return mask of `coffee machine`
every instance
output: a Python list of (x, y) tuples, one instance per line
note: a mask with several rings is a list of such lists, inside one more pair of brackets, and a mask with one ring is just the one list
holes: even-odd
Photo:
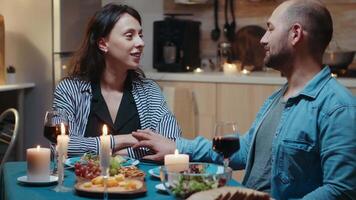
[(196, 68), (200, 66), (201, 59), (200, 58), (200, 22), (190, 20), (176, 19), (174, 14), (173, 16), (167, 17), (163, 20), (154, 22), (153, 55), (153, 67), (159, 71), (164, 72), (183, 72), (192, 71)]

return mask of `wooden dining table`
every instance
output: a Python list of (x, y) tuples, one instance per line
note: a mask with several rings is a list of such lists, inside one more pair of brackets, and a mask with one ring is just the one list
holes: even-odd
[[(92, 199), (94, 198), (79, 196), (74, 189), (69, 192), (56, 192), (52, 189), (56, 186), (56, 184), (39, 186), (33, 185), (26, 185), (18, 182), (17, 179), (18, 177), (26, 175), (26, 169), (27, 167), (26, 162), (8, 162), (4, 165), (2, 177), (1, 175), (0, 199), (7, 200), (17, 200), (21, 199), (32, 200), (46, 200), (59, 199), (63, 200)], [(151, 163), (141, 162), (138, 164), (138, 168), (142, 170), (147, 174), (145, 180), (147, 192), (143, 195), (138, 197), (131, 197), (137, 199), (158, 199), (156, 200), (174, 199), (174, 197), (164, 192), (159, 191), (154, 187), (162, 182), (159, 179), (151, 176), (148, 172), (150, 169), (158, 167), (159, 165)], [(66, 169), (65, 172), (64, 186), (74, 188), (76, 178), (73, 169)], [(234, 180), (230, 180), (227, 185), (234, 186), (239, 186), (240, 184)], [(129, 196), (124, 198), (130, 198)]]

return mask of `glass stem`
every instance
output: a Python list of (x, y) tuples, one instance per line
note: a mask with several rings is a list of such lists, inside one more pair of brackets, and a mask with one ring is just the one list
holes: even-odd
[(108, 197), (108, 193), (107, 182), (109, 174), (109, 168), (106, 168), (105, 171), (103, 179), (104, 178), (103, 182), (104, 180), (104, 194), (103, 198), (104, 200), (108, 200), (109, 199)]
[(58, 158), (56, 146), (53, 153), (53, 165), (52, 174), (55, 175), (57, 174), (57, 169), (58, 165), (57, 167)]
[(62, 155), (59, 155), (58, 158), (58, 165), (57, 163), (58, 167), (58, 185), (61, 187), (63, 185), (64, 173), (64, 168), (62, 160)]
[(229, 158), (224, 158), (223, 162), (224, 168), (225, 172), (226, 170), (229, 166)]

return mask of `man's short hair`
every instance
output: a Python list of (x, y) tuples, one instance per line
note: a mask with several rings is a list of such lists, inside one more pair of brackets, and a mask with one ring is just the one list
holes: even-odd
[(305, 0), (300, 0), (290, 5), (285, 12), (285, 16), (289, 19), (290, 24), (297, 22), (301, 23), (304, 28), (308, 33), (309, 43), (309, 48), (311, 53), (315, 55), (319, 55), (323, 53), (331, 40), (333, 32), (333, 25), (332, 19), (330, 13), (325, 6), (321, 3), (317, 1)]

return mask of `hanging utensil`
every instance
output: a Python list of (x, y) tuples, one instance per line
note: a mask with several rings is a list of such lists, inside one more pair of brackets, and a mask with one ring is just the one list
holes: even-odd
[(0, 17), (0, 85), (5, 83), (5, 61), (4, 63), (5, 57), (5, 33), (4, 18), (1, 14)]
[(235, 17), (234, 6), (234, 0), (230, 0), (230, 9), (232, 20), (232, 21), (229, 28), (228, 39), (231, 43), (234, 39), (236, 27)]
[[(231, 42), (233, 41), (235, 33), (236, 25), (235, 19), (234, 10), (233, 0), (225, 0), (225, 6), (224, 8), (225, 16), (224, 33), (227, 40)], [(230, 7), (230, 11), (232, 20), (231, 24), (229, 23), (228, 16), (228, 7)]]
[(214, 0), (214, 19), (215, 27), (211, 32), (211, 37), (213, 41), (217, 41), (219, 39), (220, 35), (220, 31), (218, 23), (218, 8), (219, 8), (218, 4), (219, 0)]
[(224, 34), (227, 39), (230, 37), (228, 36), (229, 34), (230, 25), (228, 21), (228, 6), (229, 0), (225, 0), (224, 11), (225, 23), (223, 29)]

